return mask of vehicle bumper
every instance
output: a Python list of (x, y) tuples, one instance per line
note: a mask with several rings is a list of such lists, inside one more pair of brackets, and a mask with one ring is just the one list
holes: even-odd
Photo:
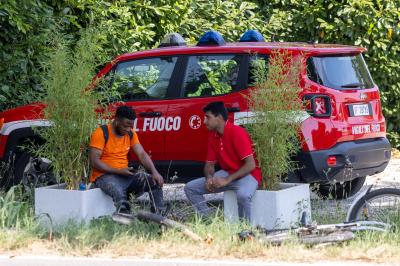
[[(391, 146), (387, 138), (377, 138), (373, 139), (355, 141), (339, 143), (332, 148), (327, 150), (308, 152), (301, 152), (297, 159), (300, 163), (300, 170), (301, 178), (306, 182), (310, 183), (315, 182), (332, 183), (348, 181), (359, 177), (376, 174), (382, 172), (386, 167), (391, 157)], [(328, 166), (327, 159), (330, 156), (336, 156), (338, 163), (334, 166)]]

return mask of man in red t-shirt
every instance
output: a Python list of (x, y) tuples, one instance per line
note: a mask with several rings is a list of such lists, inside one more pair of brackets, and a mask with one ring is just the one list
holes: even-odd
[[(204, 123), (210, 131), (208, 138), (208, 149), (206, 162), (204, 168), (205, 177), (199, 178), (187, 183), (184, 189), (186, 195), (197, 211), (201, 215), (207, 216), (212, 213), (205, 200), (203, 194), (216, 193), (229, 190), (235, 191), (237, 196), (239, 211), (239, 217), (249, 220), (251, 216), (251, 206), (252, 198), (261, 180), (261, 172), (255, 161), (251, 140), (246, 130), (227, 121), (228, 113), (223, 102), (213, 102), (204, 107), (205, 117)], [(221, 169), (215, 173), (215, 166), (218, 164)]]

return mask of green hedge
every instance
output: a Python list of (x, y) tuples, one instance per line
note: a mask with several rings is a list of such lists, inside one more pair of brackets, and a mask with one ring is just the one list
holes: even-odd
[(281, 41), (316, 41), (320, 43), (335, 43), (359, 45), (368, 48), (365, 57), (374, 80), (380, 86), (384, 114), (387, 120), (389, 136), (394, 146), (400, 147), (400, 43), (400, 1), (395, 0), (385, 1), (355, 0), (319, 0), (305, 1), (297, 0), (241, 1), (147, 0), (132, 1), (124, 0), (105, 1), (83, 0), (44, 1), (36, 0), (10, 0), (0, 4), (0, 66), (0, 110), (2, 110), (34, 100), (41, 95), (42, 62), (48, 53), (48, 34), (52, 33), (55, 27), (59, 27), (73, 39), (77, 39), (79, 29), (93, 24), (101, 29), (100, 43), (102, 47), (101, 55), (104, 61), (108, 61), (118, 54), (152, 48), (159, 43), (166, 33), (179, 32), (191, 43), (195, 43), (201, 34), (210, 29), (219, 30), (228, 41), (236, 41), (246, 29), (255, 28), (261, 31), (268, 40)]

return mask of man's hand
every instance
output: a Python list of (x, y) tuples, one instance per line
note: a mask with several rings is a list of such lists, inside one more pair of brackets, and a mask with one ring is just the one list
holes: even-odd
[(207, 178), (206, 179), (206, 183), (205, 185), (207, 190), (211, 192), (215, 191), (214, 190), (213, 183), (213, 178), (211, 177)]
[(213, 181), (212, 182), (214, 189), (217, 189), (223, 187), (227, 185), (231, 182), (229, 178), (230, 177), (213, 177)]
[(217, 189), (225, 186), (232, 182), (231, 181), (229, 177), (229, 176), (227, 177), (215, 177), (207, 178), (206, 183), (206, 189), (211, 192), (215, 191)]
[(133, 168), (131, 167), (126, 167), (128, 168), (124, 168), (118, 169), (118, 174), (120, 175), (129, 176), (135, 174), (132, 172)]
[(153, 181), (161, 187), (162, 187), (164, 183), (164, 179), (163, 178), (156, 169), (151, 159), (147, 153), (146, 153), (141, 144), (138, 143), (132, 147), (133, 150), (137, 156), (139, 160), (146, 169), (147, 170), (152, 173), (152, 177)]
[(162, 176), (157, 172), (152, 174), (153, 181), (161, 187), (163, 186), (164, 182), (164, 180)]

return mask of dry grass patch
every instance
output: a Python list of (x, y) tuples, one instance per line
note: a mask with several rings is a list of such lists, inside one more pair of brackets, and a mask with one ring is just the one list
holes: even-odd
[(392, 158), (399, 159), (400, 157), (400, 151), (398, 149), (394, 148), (392, 148)]

